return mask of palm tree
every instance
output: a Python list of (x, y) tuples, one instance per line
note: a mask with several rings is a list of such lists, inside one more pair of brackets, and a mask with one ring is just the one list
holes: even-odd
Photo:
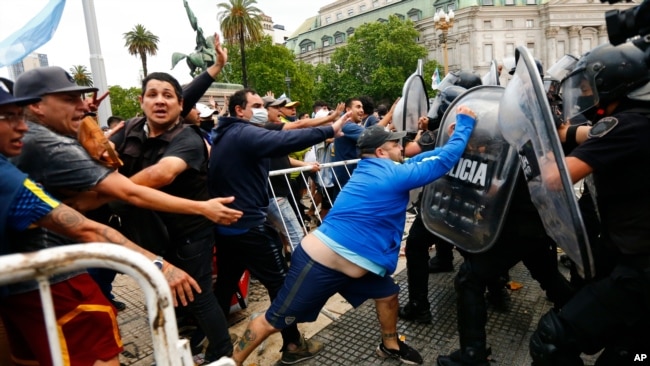
[(150, 32), (142, 24), (138, 24), (130, 31), (123, 34), (125, 41), (125, 46), (130, 54), (141, 58), (142, 64), (143, 75), (145, 78), (148, 74), (147, 67), (147, 54), (154, 56), (157, 54), (159, 37)]
[(89, 72), (86, 66), (82, 65), (73, 65), (69, 70), (72, 77), (77, 85), (84, 86), (93, 86), (93, 81), (91, 72)]
[(258, 42), (262, 40), (264, 36), (261, 23), (261, 19), (262, 14), (261, 10), (254, 6), (258, 2), (255, 0), (229, 0), (229, 3), (220, 3), (216, 6), (223, 10), (217, 14), (217, 18), (221, 25), (221, 30), (225, 39), (229, 43), (234, 44), (238, 42), (241, 54), (242, 76), (243, 85), (247, 87), (247, 77), (245, 51), (245, 46), (246, 42)]

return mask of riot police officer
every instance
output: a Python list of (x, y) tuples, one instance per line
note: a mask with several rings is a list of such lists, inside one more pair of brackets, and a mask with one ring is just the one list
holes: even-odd
[[(570, 120), (579, 114), (596, 123), (592, 126), (564, 126), (559, 129), (560, 140), (567, 144), (577, 145), (565, 159), (570, 179), (575, 182), (591, 174), (594, 182), (597, 207), (601, 222), (600, 247), (609, 248), (608, 257), (614, 259), (613, 269), (606, 273), (597, 273), (600, 279), (586, 285), (559, 311), (550, 311), (542, 317), (530, 341), (530, 352), (535, 365), (583, 365), (580, 353), (594, 354), (604, 348), (596, 365), (617, 365), (633, 363), (635, 354), (647, 353), (650, 342), (650, 237), (650, 195), (647, 169), (650, 158), (650, 72), (647, 54), (632, 43), (615, 46), (607, 44), (595, 48), (580, 59), (575, 68), (561, 83), (565, 117)], [(549, 185), (559, 184), (560, 176), (556, 169), (548, 179)], [(640, 39), (639, 47), (648, 49), (647, 41)]]

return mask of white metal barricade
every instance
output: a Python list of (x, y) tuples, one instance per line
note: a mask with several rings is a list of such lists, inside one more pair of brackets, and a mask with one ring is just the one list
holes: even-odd
[[(52, 359), (55, 366), (63, 366), (61, 349), (48, 277), (55, 274), (88, 268), (110, 268), (130, 276), (140, 285), (145, 297), (156, 365), (163, 366), (194, 366), (188, 340), (179, 338), (171, 291), (161, 271), (148, 259), (142, 255), (119, 245), (104, 243), (88, 243), (71, 245), (47, 249), (31, 253), (0, 256), (0, 285), (4, 285), (33, 279), (38, 280)], [(230, 359), (223, 358), (210, 366), (234, 366), (235, 362)]]
[[(351, 175), (349, 167), (357, 164), (360, 159), (342, 161), (327, 163), (320, 163), (320, 170), (317, 174), (317, 184), (321, 187), (327, 186), (323, 177), (325, 171), (337, 166), (345, 166), (348, 176)], [(269, 172), (269, 183), (272, 195), (275, 200), (276, 196), (271, 184), (270, 177), (283, 175), (288, 188), (291, 187), (290, 178), (291, 173), (298, 172), (310, 172), (313, 166), (305, 166), (286, 169), (276, 170)], [(302, 197), (296, 197), (291, 189), (289, 198), (291, 206), (300, 207), (298, 203), (302, 200)], [(301, 179), (305, 187), (309, 187), (309, 183), (306, 174), (300, 174), (297, 179)], [(282, 221), (284, 233), (288, 233), (287, 222), (287, 218), (283, 217), (280, 209), (279, 210)], [(310, 189), (307, 189), (308, 194), (311, 205), (315, 208), (317, 205)], [(332, 180), (331, 184), (341, 187), (339, 179), (332, 171)], [(297, 217), (304, 231), (309, 232), (311, 228), (299, 217)], [(323, 189), (323, 195), (322, 199), (332, 203), (332, 199), (327, 191)], [(314, 215), (319, 222), (323, 222), (319, 210), (314, 208)], [(295, 247), (299, 243), (292, 243), (289, 235), (283, 235), (289, 240), (292, 247)]]

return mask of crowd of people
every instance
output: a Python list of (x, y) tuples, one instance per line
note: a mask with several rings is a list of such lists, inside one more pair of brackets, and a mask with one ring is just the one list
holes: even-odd
[[(430, 273), (453, 271), (453, 244), (425, 228), (419, 206), (406, 245), (409, 302), (400, 307), (394, 278), (411, 191), (441, 178), (457, 164), (465, 152), (480, 112), (461, 104), (454, 107), (455, 121), (441, 132), (441, 117), (457, 95), (482, 83), (472, 72), (459, 73), (453, 89), (439, 91), (443, 101), (430, 117), (422, 116), (417, 134), (412, 139), (390, 127), (398, 100), (389, 109), (366, 96), (354, 96), (330, 109), (328, 103), (317, 101), (311, 114), (297, 114), (300, 102), (247, 88), (234, 92), (220, 110), (212, 98), (209, 105), (198, 103), (228, 57), (215, 36), (216, 62), (184, 87), (168, 73), (152, 72), (142, 82), (141, 117), (111, 117), (104, 132), (120, 159), (119, 168), (92, 157), (77, 138), (81, 121), (103, 101), (95, 88), (76, 85), (61, 67), (42, 67), (22, 73), (14, 82), (3, 80), (0, 89), (0, 191), (4, 197), (0, 225), (0, 254), (26, 252), (79, 242), (101, 241), (121, 244), (152, 259), (168, 280), (179, 314), (193, 318), (208, 345), (201, 352), (201, 363), (231, 357), (238, 366), (272, 333), (282, 333), (281, 364), (294, 364), (316, 356), (325, 345), (302, 335), (297, 324), (314, 321), (329, 297), (339, 292), (354, 308), (373, 298), (379, 323), (377, 356), (422, 365), (421, 353), (403, 341), (397, 331), (397, 320), (432, 323), (427, 282)], [(437, 365), (489, 365), (491, 356), (486, 333), (487, 299), (503, 306), (504, 281), (511, 267), (522, 260), (555, 307), (541, 318), (529, 344), (534, 365), (583, 365), (580, 355), (600, 353), (598, 365), (621, 365), (650, 343), (650, 209), (650, 195), (643, 166), (649, 160), (650, 74), (645, 53), (633, 44), (599, 46), (582, 57), (561, 85), (564, 112), (557, 132), (566, 152), (567, 173), (573, 183), (592, 175), (598, 232), (592, 239), (596, 277), (571, 284), (558, 270), (557, 246), (542, 223), (522, 174), (514, 184), (511, 204), (496, 244), (480, 254), (457, 249), (464, 258), (455, 278), (460, 349), (437, 358)], [(91, 269), (52, 277), (52, 293), (65, 357), (72, 364), (119, 365), (118, 354), (123, 350), (115, 315), (126, 306), (112, 296), (113, 270)], [(0, 314), (9, 337), (13, 362), (51, 364), (37, 284), (31, 280), (1, 288)], [(246, 269), (267, 289), (272, 304), (263, 316), (254, 318), (233, 346), (226, 318), (240, 278)], [(269, 179), (269, 171), (307, 166), (309, 171)], [(358, 163), (337, 165), (325, 175), (318, 162), (346, 162), (359, 159)], [(310, 208), (302, 205), (301, 199), (309, 189), (316, 202)], [(558, 186), (562, 178), (548, 172), (545, 181)], [(304, 230), (310, 215), (318, 218), (314, 230)], [(593, 123), (572, 124), (579, 116)], [(216, 280), (213, 284), (213, 259), (216, 254)], [(429, 247), (436, 247), (436, 255), (429, 260)], [(445, 144), (436, 140), (445, 132)]]

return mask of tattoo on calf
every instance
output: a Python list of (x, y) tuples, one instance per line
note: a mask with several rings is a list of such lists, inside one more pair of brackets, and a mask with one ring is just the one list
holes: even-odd
[(240, 350), (244, 350), (247, 346), (257, 338), (255, 333), (254, 333), (249, 329), (247, 329), (241, 338), (238, 346)]
[(382, 338), (385, 339), (391, 339), (399, 337), (397, 333), (382, 333)]

